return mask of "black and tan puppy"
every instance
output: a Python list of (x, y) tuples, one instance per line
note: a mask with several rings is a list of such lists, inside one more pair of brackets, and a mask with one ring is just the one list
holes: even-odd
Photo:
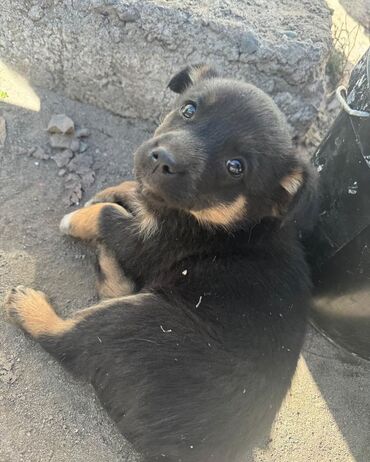
[(60, 319), (42, 292), (20, 287), (9, 292), (5, 305), (8, 316), (66, 366), (92, 382), (100, 399), (122, 432), (149, 461), (162, 460), (189, 462), (229, 462), (243, 460), (247, 450), (269, 427), (290, 385), (304, 336), (306, 311), (310, 301), (310, 284), (308, 271), (298, 234), (310, 225), (314, 212), (314, 183), (308, 166), (294, 155), (283, 117), (269, 97), (252, 85), (220, 78), (208, 66), (192, 66), (175, 75), (168, 86), (180, 96), (177, 103), (151, 138), (139, 148), (135, 155), (136, 180), (102, 191), (84, 208), (64, 217), (60, 226), (63, 233), (95, 243), (99, 251), (98, 288), (104, 302), (80, 311), (71, 319)]

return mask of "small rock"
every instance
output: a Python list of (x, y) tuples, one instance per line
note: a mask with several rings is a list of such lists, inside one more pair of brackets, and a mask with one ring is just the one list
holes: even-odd
[(6, 371), (10, 371), (12, 368), (14, 364), (14, 362), (13, 360), (9, 360), (3, 353), (0, 353), (0, 369), (2, 369)]
[(59, 169), (58, 176), (62, 177), (60, 176), (64, 176), (67, 171), (66, 169), (61, 169), (60, 171)]
[(16, 374), (12, 371), (12, 369), (14, 365), (14, 361), (12, 360), (7, 359), (3, 353), (0, 353), (0, 381), (6, 384), (11, 384), (15, 382), (17, 378)]
[(118, 9), (117, 12), (119, 19), (125, 22), (133, 22), (137, 21), (140, 17), (140, 16), (139, 12), (135, 9), (129, 9), (123, 10)]
[(43, 148), (38, 146), (29, 151), (29, 155), (36, 159), (42, 160), (46, 160), (50, 158), (49, 154), (47, 154)]
[(85, 128), (81, 128), (76, 131), (76, 137), (78, 138), (82, 138), (89, 137), (91, 133), (89, 129)]
[(82, 187), (84, 190), (91, 186), (94, 183), (95, 179), (95, 172), (91, 170), (92, 171), (90, 171), (86, 173), (81, 176), (81, 181)]
[(4, 372), (0, 371), (0, 381), (6, 384), (12, 384), (17, 380), (17, 376), (14, 372), (10, 371), (8, 371)]
[(80, 148), (80, 141), (77, 139), (73, 139), (71, 143), (70, 148), (73, 152), (78, 152)]
[(44, 12), (42, 8), (38, 5), (35, 5), (31, 7), (28, 13), (28, 16), (31, 20), (36, 21), (40, 20), (44, 16)]
[(57, 114), (52, 116), (49, 122), (47, 130), (50, 133), (74, 134), (74, 124), (73, 120), (64, 114)]
[(88, 144), (83, 142), (81, 142), (80, 145), (79, 151), (82, 153), (86, 151), (88, 148)]
[(49, 139), (50, 145), (54, 148), (63, 148), (65, 149), (70, 148), (71, 143), (71, 139), (68, 135), (57, 133), (55, 133), (50, 136), (50, 141)]
[(70, 160), (73, 156), (73, 152), (69, 149), (66, 149), (60, 153), (55, 154), (52, 158), (56, 163), (59, 168), (64, 167), (68, 164)]
[(69, 174), (65, 179), (65, 184), (64, 182), (65, 190), (65, 194), (63, 200), (67, 205), (78, 205), (82, 197), (82, 188), (81, 181), (79, 176), (75, 174)]
[(257, 38), (253, 32), (249, 31), (248, 31), (243, 38), (243, 39), (240, 45), (240, 50), (242, 53), (251, 54), (255, 53), (259, 48), (259, 42)]
[(72, 172), (82, 175), (88, 173), (91, 169), (91, 167), (93, 163), (93, 159), (91, 156), (78, 154), (80, 155), (77, 155), (72, 159), (68, 165), (68, 169)]
[(297, 32), (296, 32), (292, 30), (286, 30), (288, 31), (283, 31), (282, 34), (287, 37), (293, 39), (297, 37)]
[(0, 146), (3, 146), (5, 143), (6, 138), (7, 134), (6, 127), (6, 123), (5, 118), (4, 118), (0, 116)]

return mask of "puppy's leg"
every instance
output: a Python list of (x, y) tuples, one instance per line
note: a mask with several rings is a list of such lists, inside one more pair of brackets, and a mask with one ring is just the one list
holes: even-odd
[(59, 336), (70, 330), (74, 327), (76, 320), (71, 319), (65, 320), (58, 316), (49, 302), (46, 296), (43, 292), (27, 288), (23, 286), (19, 286), (13, 289), (8, 293), (4, 303), (4, 310), (9, 321), (19, 326), (33, 337), (37, 338), (44, 335)]
[(118, 204), (124, 207), (128, 206), (130, 209), (129, 204), (135, 194), (138, 185), (136, 181), (126, 181), (118, 185), (104, 189), (104, 190), (99, 192), (91, 199), (84, 205), (87, 206), (97, 203), (107, 202), (114, 203)]
[(126, 277), (119, 263), (111, 251), (109, 251), (106, 247), (102, 245), (98, 247), (98, 260), (97, 283), (97, 290), (100, 298), (114, 298), (132, 294), (135, 290), (135, 284), (130, 279)]
[(98, 203), (78, 210), (68, 214), (63, 217), (60, 224), (60, 231), (64, 234), (83, 240), (92, 241), (99, 239), (100, 235), (100, 219), (103, 212), (109, 209), (115, 212), (120, 216), (127, 217), (127, 218), (131, 217), (130, 213), (122, 207), (117, 204), (111, 203)]
[(121, 302), (135, 304), (136, 297), (140, 300), (139, 296), (123, 297), (104, 301), (85, 309), (78, 310), (72, 318), (66, 319), (61, 318), (54, 310), (47, 297), (43, 292), (21, 286), (19, 286), (10, 290), (5, 298), (4, 307), (5, 313), (8, 320), (22, 329), (34, 338), (38, 339), (46, 337), (53, 338), (58, 338), (72, 331), (81, 321), (103, 309), (106, 309), (116, 305)]

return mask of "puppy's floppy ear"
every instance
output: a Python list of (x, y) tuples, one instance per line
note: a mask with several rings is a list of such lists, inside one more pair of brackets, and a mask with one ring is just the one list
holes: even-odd
[(310, 232), (315, 224), (318, 214), (318, 204), (317, 175), (311, 164), (302, 160), (299, 160), (291, 167), (290, 172), (281, 179), (276, 210), (278, 215), (282, 216), (282, 225), (290, 221), (294, 221), (301, 232), (306, 233)]
[(182, 93), (189, 87), (195, 83), (200, 80), (212, 78), (217, 77), (218, 75), (217, 71), (208, 65), (204, 64), (196, 64), (194, 65), (188, 66), (173, 76), (168, 85), (169, 88), (174, 92), (179, 94)]

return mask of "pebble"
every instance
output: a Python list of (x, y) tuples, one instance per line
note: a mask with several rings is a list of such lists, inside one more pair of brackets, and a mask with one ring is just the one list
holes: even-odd
[(248, 31), (243, 38), (241, 43), (240, 46), (240, 50), (242, 53), (251, 54), (255, 53), (259, 48), (259, 42), (257, 38), (253, 32), (249, 31)]
[(38, 146), (30, 149), (28, 152), (29, 155), (36, 159), (42, 160), (46, 160), (50, 158), (49, 154), (47, 154), (43, 148)]
[(48, 133), (67, 134), (73, 134), (75, 129), (73, 120), (69, 117), (64, 114), (56, 114), (51, 117), (47, 129)]
[(65, 181), (64, 186), (66, 191), (63, 200), (67, 205), (78, 205), (82, 197), (82, 190), (81, 179), (77, 174), (71, 173), (65, 177)]
[(293, 39), (297, 37), (297, 32), (296, 32), (292, 30), (286, 30), (288, 31), (283, 31), (282, 34), (287, 37)]
[(89, 129), (85, 128), (81, 128), (76, 131), (76, 137), (78, 138), (82, 138), (89, 137), (91, 133)]
[(49, 141), (51, 146), (54, 148), (66, 148), (64, 149), (70, 148), (71, 144), (71, 140), (70, 136), (63, 134), (57, 133), (53, 133), (50, 137)]
[(82, 188), (85, 189), (86, 189), (92, 185), (95, 181), (95, 172), (91, 170), (92, 171), (90, 171), (86, 173), (81, 176), (81, 180)]
[(88, 144), (83, 142), (80, 142), (80, 146), (79, 150), (81, 153), (85, 152), (88, 148)]
[(52, 158), (56, 163), (59, 168), (64, 167), (68, 164), (70, 160), (73, 156), (73, 152), (69, 149), (66, 149), (61, 152), (54, 155)]
[(42, 8), (39, 5), (35, 5), (31, 7), (28, 13), (28, 16), (31, 20), (36, 21), (37, 21), (43, 18), (44, 14), (44, 12)]
[(91, 171), (91, 167), (93, 163), (93, 159), (91, 156), (79, 154), (80, 155), (77, 155), (70, 161), (68, 165), (68, 169), (72, 172), (82, 175), (90, 172)]
[(80, 149), (80, 141), (77, 139), (73, 139), (71, 142), (70, 149), (74, 152), (78, 152)]

